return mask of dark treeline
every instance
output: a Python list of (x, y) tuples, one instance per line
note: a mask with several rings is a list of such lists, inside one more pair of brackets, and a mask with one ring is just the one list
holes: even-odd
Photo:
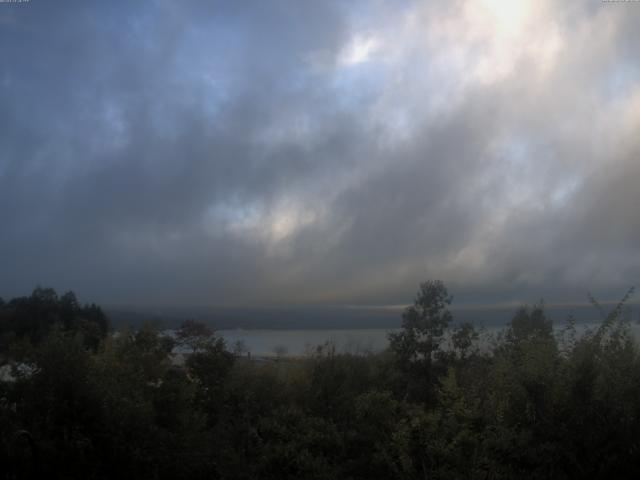
[[(0, 470), (5, 478), (76, 478), (361, 479), (636, 478), (640, 473), (640, 355), (623, 314), (624, 299), (597, 327), (578, 334), (572, 321), (556, 335), (541, 305), (519, 309), (503, 332), (489, 342), (470, 324), (455, 324), (449, 309), (451, 298), (441, 281), (422, 283), (414, 304), (403, 313), (403, 330), (390, 336), (390, 348), (381, 354), (359, 355), (338, 352), (328, 344), (303, 359), (258, 362), (232, 354), (207, 326), (187, 320), (172, 339), (149, 326), (109, 334), (107, 320), (100, 307), (80, 304), (72, 293), (59, 296), (51, 289), (36, 289), (31, 296), (0, 302), (0, 433)], [(177, 342), (187, 353), (180, 363), (173, 353)]]

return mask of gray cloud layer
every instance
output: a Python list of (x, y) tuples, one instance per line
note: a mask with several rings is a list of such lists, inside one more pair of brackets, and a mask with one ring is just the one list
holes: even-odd
[(639, 30), (640, 6), (633, 4), (475, 1), (435, 2), (189, 2), (32, 2), (0, 5), (0, 207), (2, 211), (0, 295), (21, 295), (38, 283), (77, 291), (82, 297), (113, 304), (396, 303), (409, 300), (419, 280), (443, 278), (462, 299), (468, 302), (582, 298), (587, 290), (616, 295), (637, 280), (640, 272), (639, 154), (640, 92)]

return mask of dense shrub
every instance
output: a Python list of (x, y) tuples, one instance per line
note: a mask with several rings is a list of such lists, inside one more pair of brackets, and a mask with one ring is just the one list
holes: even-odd
[(441, 281), (422, 284), (414, 305), (405, 312), (402, 332), (392, 335), (388, 352), (358, 355), (337, 352), (331, 345), (321, 346), (303, 359), (282, 358), (274, 362), (259, 362), (234, 356), (212, 330), (191, 320), (184, 323), (176, 339), (188, 353), (184, 364), (174, 358), (176, 341), (149, 327), (107, 335), (106, 317), (97, 306), (80, 307), (72, 293), (59, 297), (51, 290), (37, 289), (32, 296), (0, 303), (0, 326), (3, 368), (12, 374), (0, 383), (0, 461), (2, 478), (153, 478), (292, 479), (633, 478), (640, 474), (640, 358), (638, 346), (624, 320), (622, 302), (596, 327), (578, 335), (574, 322), (556, 334), (541, 305), (519, 309), (505, 329), (491, 344), (469, 324), (455, 325), (447, 308), (452, 300)]

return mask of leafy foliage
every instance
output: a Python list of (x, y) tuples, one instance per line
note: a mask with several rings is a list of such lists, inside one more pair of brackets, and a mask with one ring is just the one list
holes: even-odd
[(38, 344), (55, 328), (59, 328), (65, 331), (81, 334), (85, 345), (95, 350), (107, 334), (109, 328), (107, 318), (101, 308), (94, 304), (81, 306), (73, 292), (68, 292), (59, 297), (53, 289), (37, 287), (29, 297), (21, 297), (15, 298), (6, 303), (0, 301), (0, 348), (6, 348), (21, 340), (26, 340), (33, 344)]
[(368, 479), (635, 478), (640, 472), (640, 351), (625, 319), (625, 305), (632, 291), (609, 313), (594, 300), (603, 313), (602, 325), (580, 332), (574, 319), (561, 332), (555, 332), (542, 304), (518, 309), (508, 325), (492, 344), (470, 324), (452, 325), (451, 297), (441, 282), (422, 283), (414, 304), (403, 313), (403, 331), (390, 336), (390, 350), (377, 355), (338, 353), (332, 344), (322, 345), (301, 360), (283, 356), (277, 361), (263, 362), (232, 354), (209, 327), (187, 320), (173, 339), (150, 326), (108, 334), (106, 318), (98, 306), (80, 306), (72, 292), (59, 297), (51, 289), (37, 289), (29, 296), (0, 303), (1, 367), (5, 373), (0, 383), (0, 478), (75, 478)]

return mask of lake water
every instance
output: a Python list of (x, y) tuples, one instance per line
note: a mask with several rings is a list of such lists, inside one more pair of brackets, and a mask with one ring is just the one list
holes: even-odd
[[(388, 345), (388, 333), (400, 330), (396, 329), (302, 329), (290, 330), (256, 329), (247, 330), (241, 329), (229, 329), (227, 330), (217, 330), (215, 334), (224, 338), (229, 350), (233, 350), (238, 341), (242, 342), (246, 351), (250, 351), (252, 356), (297, 356), (304, 355), (313, 351), (315, 347), (330, 342), (335, 346), (337, 352), (361, 353), (383, 351)], [(483, 344), (501, 331), (504, 327), (490, 327), (483, 329)], [(640, 339), (640, 325), (634, 322), (629, 325), (636, 339)], [(578, 334), (586, 328), (595, 328), (597, 324), (583, 324), (576, 326)], [(557, 334), (565, 325), (557, 325), (554, 329)]]
[(388, 346), (387, 334), (394, 329), (360, 329), (348, 330), (344, 329), (292, 330), (277, 330), (259, 329), (251, 330), (235, 329), (233, 330), (218, 330), (215, 334), (224, 338), (228, 349), (232, 350), (238, 341), (242, 342), (245, 348), (254, 356), (275, 356), (278, 352), (282, 355), (298, 356), (306, 354), (318, 346), (330, 342), (336, 346), (336, 351), (341, 352), (361, 353), (370, 352), (379, 352)]

